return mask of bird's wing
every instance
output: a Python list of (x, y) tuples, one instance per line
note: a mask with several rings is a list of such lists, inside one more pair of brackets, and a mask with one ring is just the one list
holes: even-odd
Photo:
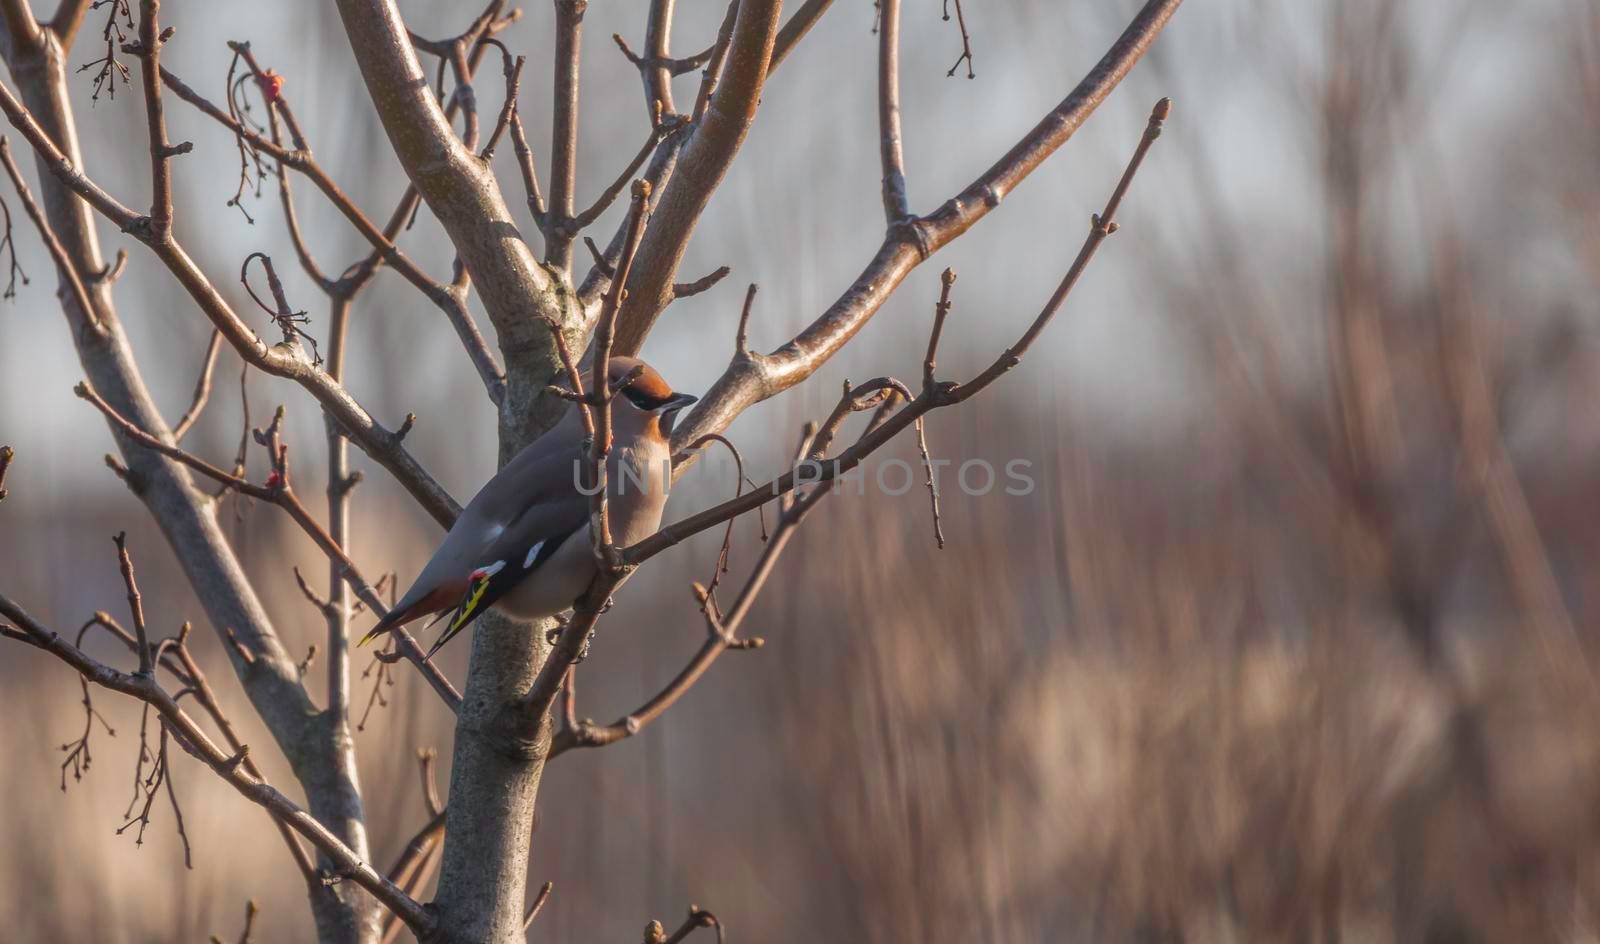
[(538, 571), (565, 541), (584, 526), (588, 519), (589, 501), (580, 494), (574, 492), (558, 500), (541, 501), (530, 506), (497, 537), (483, 548), (479, 561), (468, 574), (466, 588), (446, 628), (429, 652), (430, 656), (512, 589)]
[[(564, 538), (585, 520), (588, 499), (577, 491), (575, 476), (582, 460), (582, 429), (564, 419), (561, 424), (523, 449), (494, 476), (467, 505), (410, 588), (362, 641), (363, 645), (392, 628), (421, 617), (457, 607), (459, 601), (470, 598), (475, 588), (471, 575), (515, 554), (518, 565), (535, 542), (551, 538)], [(508, 568), (501, 579), (508, 589), (532, 570)], [(508, 543), (519, 540), (529, 542), (519, 551)], [(560, 544), (559, 539), (546, 545), (550, 553)]]

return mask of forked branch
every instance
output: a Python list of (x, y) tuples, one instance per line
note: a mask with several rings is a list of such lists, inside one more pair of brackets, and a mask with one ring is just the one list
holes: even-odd
[[(1000, 204), (1030, 174), (1069, 139), (1146, 52), (1178, 8), (1182, 0), (1148, 0), (1114, 44), (1066, 98), (975, 181), (931, 213), (891, 229), (861, 273), (820, 317), (787, 343), (768, 354), (737, 357), (674, 431), (676, 450), (710, 432), (721, 432), (747, 408), (803, 382), (859, 332), (911, 271), (939, 249), (959, 237)], [(636, 350), (632, 343), (645, 335), (629, 326), (622, 351)]]
[[(291, 485), (286, 447), (268, 447), (272, 470), (265, 484), (258, 485), (238, 474), (226, 471), (176, 446), (167, 444), (143, 431), (119, 414), (86, 383), (80, 383), (75, 389), (76, 394), (93, 405), (123, 434), (138, 444), (167, 456), (229, 489), (282, 508), (290, 517), (340, 569), (340, 576), (366, 605), (381, 617), (388, 609), (374, 587), (366, 581), (355, 564), (302, 503)], [(462, 701), (459, 692), (427, 658), (409, 632), (395, 632), (400, 653), (416, 665), (430, 685), (454, 712)], [(275, 428), (283, 421), (281, 407), (269, 439), (276, 442)]]
[[(828, 463), (816, 480), (805, 476), (807, 470), (795, 469), (741, 496), (662, 528), (654, 535), (628, 548), (623, 558), (634, 566), (691, 536), (755, 508), (810, 481), (830, 481), (858, 466), (866, 457), (930, 411), (960, 403), (977, 394), (1015, 366), (1058, 311), (1103, 241), (1118, 228), (1113, 218), (1150, 147), (1159, 135), (1172, 106), (1169, 98), (1156, 103), (1139, 144), (1102, 211), (1091, 217), (1089, 234), (1052, 296), (1021, 337), (975, 378), (966, 383), (932, 382), (904, 408), (865, 434), (861, 440)], [(942, 318), (936, 315), (936, 326), (942, 331)]]
[(0, 614), (12, 624), (8, 635), (24, 636), (31, 644), (56, 656), (95, 685), (126, 694), (150, 705), (190, 753), (245, 797), (308, 840), (336, 866), (337, 876), (361, 886), (423, 936), (433, 928), (436, 919), (417, 902), (366, 863), (311, 815), (264, 780), (243, 770), (242, 759), (220, 748), (151, 675), (125, 673), (98, 662), (37, 621), (7, 597), (0, 595)]

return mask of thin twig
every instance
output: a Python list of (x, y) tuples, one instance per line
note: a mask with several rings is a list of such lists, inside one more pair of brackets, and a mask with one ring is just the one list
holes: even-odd
[[(235, 944), (252, 944), (253, 927), (259, 909), (255, 901), (252, 899), (247, 901), (243, 927)], [(210, 944), (225, 944), (216, 934), (209, 937)]]
[(516, 112), (521, 72), (525, 64), (525, 57), (520, 55), (505, 68), (506, 84), (505, 99), (493, 130), (480, 153), (480, 159), (488, 163), (493, 157), (494, 151)]
[(951, 308), (950, 294), (957, 277), (952, 268), (946, 267), (941, 274), (941, 292), (939, 300), (936, 304), (934, 323), (930, 334), (923, 367), (923, 391), (933, 388), (937, 351), (946, 318)]
[[(828, 308), (797, 334), (757, 361), (741, 359), (729, 365), (692, 410), (677, 422), (673, 435), (675, 450), (709, 432), (725, 431), (733, 420), (756, 403), (775, 397), (810, 378), (875, 317), (906, 277), (934, 253), (966, 233), (1010, 197), (1034, 171), (1066, 144), (1151, 48), (1181, 5), (1181, 0), (1146, 0), (1109, 48), (1057, 105), (972, 181), (931, 212), (889, 229), (857, 276), (835, 296)], [(644, 335), (649, 325), (628, 326), (631, 343)], [(586, 281), (584, 298), (595, 288)]]
[[(272, 318), (282, 333), (285, 344), (294, 345), (298, 339), (304, 339), (310, 346), (314, 366), (321, 366), (322, 359), (316, 339), (299, 326), (310, 323), (310, 317), (305, 310), (293, 310), (289, 304), (281, 281), (278, 277), (270, 256), (257, 250), (246, 256), (241, 266), (239, 278), (247, 293), (258, 306)], [(269, 306), (257, 295), (248, 278), (250, 263), (259, 258), (264, 269), (275, 306)]]
[[(499, 403), (504, 393), (504, 374), (471, 316), (459, 291), (432, 278), (394, 245), (391, 235), (378, 227), (338, 186), (308, 151), (287, 149), (246, 126), (237, 118), (219, 109), (167, 69), (160, 73), (164, 82), (178, 96), (244, 139), (251, 146), (282, 164), (304, 174), (367, 240), (385, 263), (391, 266), (445, 314), (478, 372), (492, 401)], [(370, 268), (370, 264), (362, 264), (361, 271)], [(104, 212), (111, 208), (96, 206)]]
[(77, 740), (60, 745), (66, 756), (61, 765), (61, 792), (67, 791), (66, 777), (67, 771), (71, 766), (74, 781), (79, 783), (92, 765), (90, 742), (94, 722), (98, 720), (108, 736), (115, 737), (115, 731), (104, 717), (94, 707), (87, 680), (80, 676), (81, 700), (85, 713), (84, 730)]
[(361, 678), (373, 678), (369, 699), (357, 724), (357, 731), (364, 731), (374, 709), (388, 707), (388, 700), (383, 691), (385, 687), (393, 687), (395, 683), (392, 671), (392, 663), (402, 656), (394, 649), (396, 638), (390, 638), (386, 643), (384, 648), (373, 653), (373, 659), (363, 671)]
[[(239, 737), (234, 727), (224, 711), (208, 678), (188, 648), (187, 641), (190, 630), (189, 624), (184, 623), (171, 647), (182, 669), (181, 673), (174, 673), (185, 686), (193, 690), (197, 702), (212, 720), (232, 753), (230, 763), (243, 769), (250, 776), (261, 778), (261, 772), (249, 755), (249, 748)], [(278, 820), (276, 825), (308, 886), (314, 886), (320, 882), (315, 862), (288, 825)], [(240, 645), (235, 637), (229, 636), (247, 665), (255, 657)], [(172, 667), (163, 662), (163, 666), (173, 671)]]
[[(956, 17), (961, 38), (962, 48), (961, 55), (948, 71), (947, 77), (954, 77), (958, 68), (965, 62), (967, 66), (967, 79), (974, 79), (973, 62), (970, 39), (964, 17), (964, 13), (961, 0), (953, 0), (956, 12)], [(942, 20), (950, 21), (949, 7), (952, 0), (944, 0)]]
[(737, 357), (748, 358), (750, 354), (748, 343), (748, 327), (758, 287), (756, 283), (751, 283), (748, 288), (738, 323), (735, 340)]
[(126, 588), (127, 598), (137, 641), (138, 674), (143, 675), (151, 675), (153, 671), (141, 596), (136, 582), (131, 559), (126, 544), (126, 532), (121, 532), (113, 538), (118, 554), (120, 571)]
[(430, 748), (418, 750), (419, 770), (423, 791), (424, 802), (430, 814), (437, 815), (443, 810), (443, 803), (438, 792), (438, 788), (435, 776), (435, 763), (437, 756), (436, 752)]
[(711, 99), (721, 80), (722, 73), (726, 66), (728, 51), (733, 39), (739, 5), (736, 1), (729, 4), (726, 14), (720, 26), (717, 38), (713, 45), (713, 53), (703, 73), (691, 119), (697, 124), (701, 121), (710, 105)]
[(861, 440), (825, 465), (816, 479), (793, 470), (743, 495), (659, 529), (655, 534), (624, 550), (624, 560), (635, 566), (681, 541), (809, 483), (831, 481), (857, 467), (868, 455), (932, 410), (966, 401), (1015, 367), (1060, 308), (1104, 240), (1118, 229), (1113, 218), (1148, 150), (1159, 135), (1171, 108), (1170, 99), (1162, 98), (1154, 108), (1142, 138), (1102, 212), (1091, 216), (1090, 233), (1050, 299), (1018, 340), (972, 380), (964, 384), (941, 382), (911, 401), (907, 407), (864, 434)]
[(527, 912), (523, 920), (522, 927), (525, 933), (542, 910), (547, 902), (553, 889), (553, 881), (546, 881), (541, 888)]
[(527, 205), (533, 218), (542, 231), (547, 217), (547, 210), (538, 180), (535, 162), (518, 112), (513, 109), (510, 126), (513, 145), (525, 189)]
[(248, 98), (245, 92), (245, 78), (236, 78), (238, 66), (242, 58), (242, 51), (235, 45), (234, 55), (230, 62), (225, 81), (226, 97), (229, 115), (235, 124), (234, 138), (240, 164), (238, 181), (234, 195), (225, 204), (238, 209), (249, 225), (254, 225), (255, 220), (244, 206), (243, 200), (246, 190), (252, 189), (250, 179), (251, 163), (255, 164), (256, 180), (253, 188), (255, 197), (259, 199), (266, 172), (260, 151), (249, 142), (245, 135), (245, 123), (249, 108)]
[[(327, 295), (338, 294), (339, 283), (328, 277), (316, 261), (303, 234), (295, 204), (289, 169), (279, 161), (274, 169), (286, 228), (296, 255), (308, 277)], [(281, 143), (282, 132), (279, 111), (275, 101), (268, 101), (268, 128), (274, 143)]]
[[(723, 575), (728, 572), (734, 528), (734, 521), (730, 519), (721, 544), (712, 576), (706, 586), (706, 596), (714, 603), (714, 593)], [(742, 455), (730, 440), (720, 434), (708, 434), (689, 448), (700, 449), (713, 442), (721, 444), (733, 457), (735, 464), (735, 498), (740, 495), (744, 486), (748, 480), (745, 474)]]
[[(105, 45), (105, 55), (84, 64), (76, 71), (80, 73), (99, 66), (94, 78), (94, 88), (91, 98), (91, 102), (97, 102), (103, 89), (113, 101), (116, 88), (116, 79), (120, 77), (125, 87), (130, 84), (130, 70), (116, 59), (116, 53), (128, 39), (124, 27), (130, 31), (135, 29), (128, 0), (95, 0), (91, 8), (108, 7), (108, 16), (101, 35)], [(118, 18), (119, 14), (124, 18), (121, 22)]]
[(648, 207), (651, 188), (647, 182), (639, 180), (634, 183), (628, 221), (627, 238), (611, 290), (606, 297), (600, 322), (594, 337), (594, 356), (590, 389), (599, 400), (597, 408), (579, 407), (588, 410), (592, 418), (592, 437), (588, 458), (590, 486), (594, 488), (591, 509), (596, 556), (603, 567), (614, 567), (607, 498), (606, 463), (611, 447), (611, 414), (610, 401), (614, 393), (608, 379), (609, 362), (616, 323), (629, 273), (648, 221)]
[[(381, 616), (389, 611), (374, 589), (361, 575), (358, 567), (307, 510), (290, 485), (285, 451), (280, 447), (276, 452), (273, 471), (265, 485), (256, 485), (239, 474), (227, 472), (176, 446), (169, 445), (141, 430), (119, 414), (84, 382), (73, 389), (79, 397), (91, 403), (125, 435), (139, 444), (169, 457), (241, 494), (274, 504), (284, 509), (323, 552), (340, 565), (342, 578), (373, 611)], [(438, 668), (428, 661), (420, 647), (408, 632), (397, 631), (393, 634), (402, 655), (417, 666), (431, 686), (454, 712), (459, 708), (461, 695)], [(275, 432), (261, 437), (270, 441)]]
[[(758, 649), (765, 643), (760, 637), (738, 638), (737, 633), (793, 535), (815, 504), (831, 492), (825, 489), (805, 504), (784, 505), (774, 531), (733, 606), (724, 613), (719, 611), (710, 589), (695, 583), (693, 589), (707, 626), (707, 637), (685, 667), (658, 693), (637, 709), (608, 725), (600, 725), (586, 719), (566, 726), (554, 739), (549, 756), (553, 758), (572, 749), (601, 747), (632, 736), (660, 717), (692, 688), (722, 653), (731, 649)], [(812, 447), (812, 435), (809, 431), (802, 439), (797, 459), (803, 458)], [(587, 615), (580, 609), (573, 618)], [(740, 458), (734, 449), (736, 461)]]
[(941, 551), (945, 546), (945, 539), (942, 529), (942, 522), (935, 468), (929, 452), (925, 430), (926, 424), (925, 420), (919, 418), (914, 425), (920, 457), (923, 462), (926, 476), (925, 485), (929, 493), (932, 519), (937, 546)]
[[(183, 847), (185, 864), (186, 868), (193, 870), (192, 853), (183, 818), (182, 812), (175, 793), (174, 783), (170, 768), (164, 765), (164, 780), (167, 794), (174, 817), (176, 831)], [(162, 730), (162, 741), (161, 750), (164, 755), (166, 750), (167, 728), (163, 723)]]
[(0, 200), (0, 214), (3, 214), (4, 226), (3, 236), (0, 236), (0, 252), (7, 255), (9, 277), (2, 296), (6, 301), (16, 298), (16, 281), (20, 277), (25, 287), (31, 281), (20, 264), (17, 253), (11, 212), (7, 202)]
[[(17, 193), (25, 212), (33, 222), (57, 268), (59, 276), (86, 320), (98, 332), (103, 331), (98, 311), (93, 304), (71, 258), (32, 195), (11, 153), (7, 139), (0, 135), (0, 159)], [(11, 256), (15, 265), (14, 244)], [(9, 222), (7, 232), (9, 242)]]
[(679, 944), (697, 929), (709, 927), (715, 929), (719, 944), (724, 941), (724, 928), (718, 919), (709, 912), (701, 909), (696, 905), (691, 905), (688, 916), (682, 925), (671, 935), (667, 936), (660, 922), (652, 920), (645, 930), (644, 944)]
[(173, 442), (180, 442), (198, 418), (209, 397), (215, 364), (222, 341), (220, 331), (213, 329), (191, 400), (191, 404), (172, 429)]
[(674, 299), (681, 299), (702, 293), (714, 286), (731, 273), (731, 267), (723, 265), (697, 280), (686, 283), (674, 283), (672, 288)]
[(588, 209), (578, 214), (566, 224), (571, 230), (570, 235), (575, 235), (598, 219), (610, 206), (626, 187), (653, 152), (661, 140), (670, 133), (675, 133), (676, 127), (670, 132), (657, 125), (630, 162)]
[(37, 647), (46, 650), (75, 669), (94, 684), (132, 696), (156, 709), (164, 726), (170, 726), (186, 750), (203, 762), (237, 791), (313, 843), (328, 858), (339, 877), (350, 880), (372, 894), (380, 903), (398, 913), (424, 940), (436, 925), (436, 918), (414, 899), (376, 872), (319, 821), (265, 781), (244, 771), (242, 762), (219, 747), (164, 689), (150, 676), (125, 674), (96, 661), (36, 620), (6, 596), (0, 594), (0, 613)]

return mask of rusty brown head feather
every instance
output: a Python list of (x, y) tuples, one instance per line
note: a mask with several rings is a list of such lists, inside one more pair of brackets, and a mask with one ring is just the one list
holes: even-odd
[(608, 363), (608, 381), (614, 385), (620, 384), (632, 374), (632, 378), (620, 391), (628, 394), (628, 398), (644, 409), (653, 409), (672, 400), (677, 395), (656, 370), (637, 358), (615, 355)]

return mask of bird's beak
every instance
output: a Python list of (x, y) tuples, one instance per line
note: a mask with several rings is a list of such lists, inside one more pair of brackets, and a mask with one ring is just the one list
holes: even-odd
[(679, 393), (675, 395), (664, 403), (658, 410), (659, 422), (663, 435), (670, 436), (679, 411), (697, 402), (698, 398), (692, 395)]

